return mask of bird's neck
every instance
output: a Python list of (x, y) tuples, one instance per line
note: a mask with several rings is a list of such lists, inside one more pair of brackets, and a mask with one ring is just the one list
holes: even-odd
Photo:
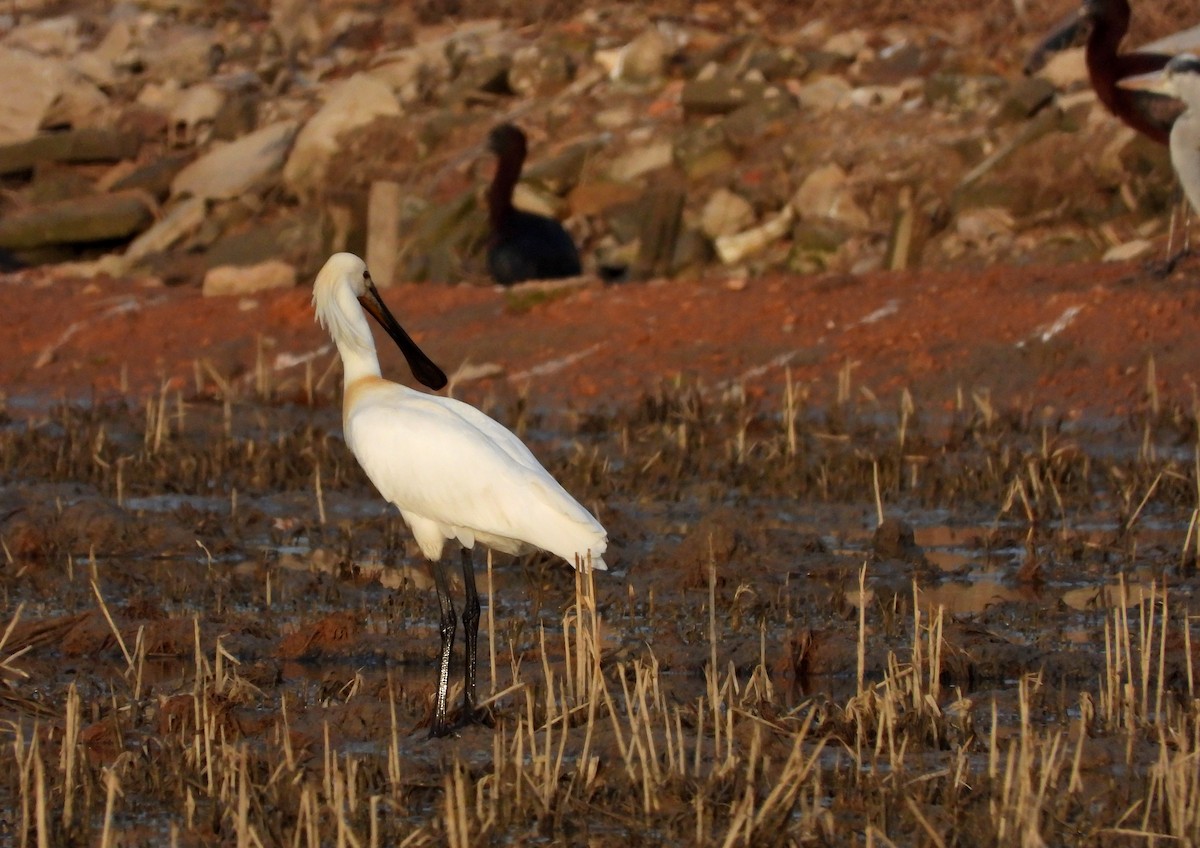
[(494, 230), (502, 226), (513, 212), (513, 193), (520, 176), (525, 156), (524, 151), (509, 149), (498, 156), (495, 173), (488, 194), (489, 221)]
[(1091, 23), (1091, 27), (1085, 52), (1088, 60), (1089, 70), (1093, 61), (1108, 61), (1117, 53), (1120, 43), (1128, 31), (1130, 13), (1127, 5), (1122, 9), (1118, 3), (1108, 13), (1094, 18)]
[(381, 370), (376, 351), (373, 345), (366, 351), (354, 343), (339, 341), (337, 345), (343, 365), (344, 379), (344, 388), (348, 390), (352, 385), (364, 379), (381, 377)]

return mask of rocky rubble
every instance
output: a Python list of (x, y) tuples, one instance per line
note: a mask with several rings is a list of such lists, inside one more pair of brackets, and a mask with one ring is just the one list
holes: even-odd
[(152, 275), (221, 292), (307, 279), (330, 251), (347, 249), (371, 255), (376, 278), (482, 282), (486, 222), (480, 199), (492, 168), (482, 143), (492, 125), (511, 119), (527, 129), (532, 150), (517, 204), (562, 218), (583, 249), (587, 269), (625, 278), (692, 275), (714, 269), (741, 278), (768, 270), (801, 272), (1076, 259), (1146, 253), (1165, 230), (1174, 190), (1167, 154), (1109, 117), (1088, 90), (1078, 52), (1059, 58), (1037, 79), (1018, 75), (1022, 51), (1040, 32), (1038, 20), (1019, 25), (1020, 36), (981, 62), (986, 37), (972, 7), (954, 21), (845, 29), (775, 7), (697, 5), (676, 16), (625, 3), (582, 10), (561, 20), (439, 19), (425, 5), (275, 2), (214, 15), (205, 3), (145, 1), (64, 8), (31, 0), (0, 20), (0, 75), (11, 82), (0, 108), (0, 250), (26, 264), (84, 260), (78, 268), (96, 273)]

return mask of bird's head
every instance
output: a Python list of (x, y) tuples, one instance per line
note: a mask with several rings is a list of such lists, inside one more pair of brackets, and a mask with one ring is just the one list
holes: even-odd
[(374, 356), (374, 344), (368, 324), (363, 318), (363, 311), (371, 315), (393, 339), (405, 357), (414, 376), (424, 385), (434, 390), (441, 389), (448, 382), (444, 372), (425, 355), (393, 316), (379, 294), (362, 259), (353, 254), (342, 252), (330, 257), (317, 275), (313, 290), (313, 301), (316, 318), (340, 347), (346, 346), (360, 353), (369, 353)]
[(503, 123), (494, 128), (489, 134), (487, 144), (490, 151), (498, 156), (518, 154), (523, 158), (526, 151), (526, 137), (523, 131), (515, 125), (510, 123)]
[(1182, 53), (1173, 57), (1164, 68), (1164, 74), (1170, 77), (1181, 78), (1185, 77), (1200, 78), (1200, 58), (1190, 53)]
[(317, 321), (327, 330), (336, 341), (349, 344), (359, 350), (373, 349), (373, 344), (368, 327), (364, 322), (352, 320), (356, 310), (351, 305), (365, 295), (370, 279), (366, 266), (362, 259), (350, 253), (336, 253), (329, 258), (319, 272), (313, 287), (312, 300)]
[(1189, 102), (1200, 97), (1200, 59), (1189, 53), (1175, 55), (1160, 71), (1123, 78), (1117, 83), (1123, 88), (1183, 98)]

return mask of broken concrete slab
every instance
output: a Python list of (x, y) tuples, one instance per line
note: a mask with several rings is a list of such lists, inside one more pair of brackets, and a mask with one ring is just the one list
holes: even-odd
[(291, 264), (278, 260), (270, 260), (251, 266), (241, 266), (225, 265), (212, 268), (205, 274), (202, 287), (204, 297), (227, 296), (241, 296), (271, 289), (295, 287), (297, 279), (297, 271)]
[(144, 229), (153, 221), (154, 214), (147, 197), (142, 192), (121, 192), (61, 201), (12, 213), (0, 220), (0, 249), (19, 251), (63, 244), (86, 244), (111, 241), (127, 238)]
[(112, 129), (91, 128), (40, 134), (28, 139), (0, 146), (0, 176), (28, 171), (41, 162), (61, 162), (72, 163), (95, 162), (113, 162), (136, 157), (140, 146), (140, 139), (132, 133)]

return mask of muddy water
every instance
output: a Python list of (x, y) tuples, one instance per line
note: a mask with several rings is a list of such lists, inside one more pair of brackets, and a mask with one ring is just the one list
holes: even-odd
[[(1016, 717), (1014, 682), (1033, 673), (1054, 696), (1046, 716), (1062, 715), (1104, 676), (1115, 608), (1137, 618), (1153, 608), (1179, 622), (1197, 586), (1191, 522), (1196, 503), (1195, 463), (1178, 426), (1167, 416), (1134, 423), (1063, 426), (1016, 414), (1005, 419), (959, 415), (905, 428), (880, 411), (839, 409), (787, 424), (775, 410), (666, 391), (626, 410), (557, 416), (517, 410), (494, 411), (523, 433), (565, 486), (596, 511), (613, 536), (613, 571), (596, 579), (603, 663), (610, 668), (652, 658), (674, 702), (689, 703), (705, 693), (705, 668), (712, 656), (746, 678), (762, 665), (780, 692), (779, 711), (846, 702), (856, 693), (860, 628), (865, 628), (862, 667), (868, 684), (884, 678), (891, 656), (911, 654), (914, 630), (941, 615), (944, 690)], [(12, 625), (0, 654), (2, 732), (28, 739), (64, 724), (69, 689), (80, 693), (86, 755), (98, 770), (193, 721), (191, 691), (199, 678), (233, 680), (213, 709), (225, 733), (265, 745), (284, 731), (309, 757), (331, 748), (378, 764), (399, 751), (414, 798), (406, 813), (414, 824), (435, 815), (450, 749), (425, 739), (438, 639), (432, 583), (404, 525), (371, 489), (339, 440), (335, 407), (172, 400), (157, 408), (74, 407), (8, 423), (2, 434), (0, 624)], [(573, 575), (548, 557), (496, 558), (490, 574), (477, 553), (482, 588), (492, 583), (479, 664), (485, 692), (564, 670), (563, 621), (575, 602)], [(466, 727), (451, 749), (474, 769), (489, 763), (497, 730), (521, 716), (520, 698), (510, 693), (492, 705), (496, 727)], [(1178, 698), (1192, 685), (1186, 640), (1172, 634), (1160, 675)], [(159, 830), (179, 821), (142, 788), (143, 808)]]

